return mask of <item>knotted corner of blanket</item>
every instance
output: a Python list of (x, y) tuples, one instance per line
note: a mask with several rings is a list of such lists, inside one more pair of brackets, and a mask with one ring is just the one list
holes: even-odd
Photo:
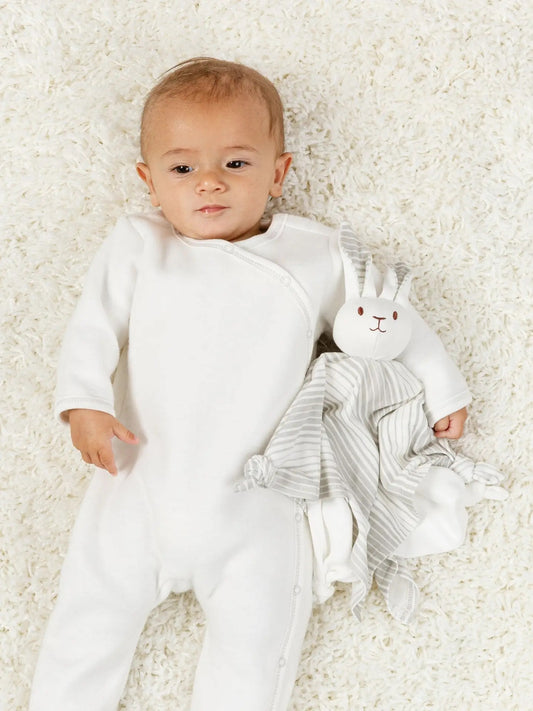
[(237, 492), (244, 492), (259, 487), (269, 487), (273, 480), (276, 469), (273, 463), (267, 456), (261, 455), (254, 455), (245, 463), (243, 478), (235, 484), (234, 490)]
[(475, 481), (489, 485), (498, 485), (503, 481), (504, 475), (492, 465), (484, 462), (475, 462), (471, 459), (461, 454), (456, 454), (455, 459), (449, 467), (462, 478), (465, 483), (470, 483)]

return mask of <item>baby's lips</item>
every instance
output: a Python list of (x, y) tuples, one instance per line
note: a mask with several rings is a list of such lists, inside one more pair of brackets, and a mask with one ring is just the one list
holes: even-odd
[(216, 214), (226, 209), (226, 206), (215, 204), (211, 204), (201, 207), (196, 211), (206, 214)]

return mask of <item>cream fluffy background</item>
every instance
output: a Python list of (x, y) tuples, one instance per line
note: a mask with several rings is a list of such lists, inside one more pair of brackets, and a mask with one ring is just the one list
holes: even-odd
[[(245, 61), (276, 81), (286, 102), (289, 146), (295, 159), (281, 208), (333, 224), (346, 216), (383, 260), (398, 255), (415, 266), (419, 307), (460, 365), (475, 396), (462, 449), (474, 457), (496, 463), (506, 475), (510, 498), (505, 504), (483, 502), (472, 511), (468, 541), (458, 552), (418, 562), (415, 574), (423, 592), (418, 621), (408, 629), (392, 620), (377, 593), (370, 594), (360, 626), (348, 614), (345, 590), (315, 612), (307, 635), (294, 702), (295, 711), (531, 709), (531, 533), (532, 297), (531, 204), (532, 160), (532, 7), (529, 1), (468, 0), (335, 2), (295, 0), (290, 3), (214, 0), (141, 0), (80, 3), (69, 0), (10, 0), (1, 4), (2, 42), (2, 265), (3, 353), (1, 473), (1, 549), (0, 692), (4, 711), (25, 709), (41, 634), (53, 604), (61, 562), (89, 472), (70, 445), (68, 433), (51, 418), (55, 367), (62, 334), (95, 248), (122, 212), (149, 209), (143, 188), (134, 171), (138, 116), (143, 97), (160, 73), (184, 58), (204, 54)], [(185, 711), (203, 631), (202, 615), (191, 595), (172, 598), (151, 615), (140, 641), (121, 709), (140, 711)]]

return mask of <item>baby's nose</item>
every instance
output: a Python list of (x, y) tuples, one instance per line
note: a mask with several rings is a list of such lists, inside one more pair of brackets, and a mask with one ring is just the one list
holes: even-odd
[(209, 169), (200, 172), (197, 187), (199, 191), (221, 189), (225, 186), (221, 176), (219, 172), (213, 169)]

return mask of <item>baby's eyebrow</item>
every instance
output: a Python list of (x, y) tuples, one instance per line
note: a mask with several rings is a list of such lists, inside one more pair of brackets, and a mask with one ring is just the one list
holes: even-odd
[[(258, 149), (251, 145), (236, 145), (232, 146), (227, 146), (223, 148), (223, 152), (236, 151), (245, 151), (249, 152), (258, 153)], [(174, 148), (167, 151), (163, 154), (163, 157), (166, 157), (179, 154), (188, 154), (197, 153), (198, 151), (188, 148)]]
[(191, 153), (194, 152), (190, 149), (182, 148), (176, 148), (166, 151), (163, 155), (163, 157), (172, 155), (177, 154), (187, 153)]
[(230, 151), (234, 150), (245, 151), (253, 152), (257, 153), (258, 151), (256, 148), (250, 145), (237, 145), (233, 146), (229, 146), (225, 148), (226, 151)]

